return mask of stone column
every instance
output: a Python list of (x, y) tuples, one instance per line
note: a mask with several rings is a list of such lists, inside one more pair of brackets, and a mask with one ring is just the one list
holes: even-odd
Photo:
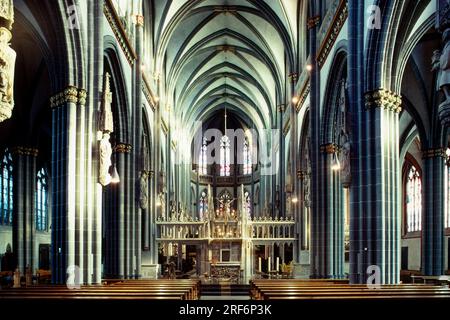
[(399, 282), (400, 260), (400, 227), (401, 215), (400, 186), (399, 134), (399, 113), (401, 109), (401, 97), (393, 92), (383, 89), (380, 89), (365, 93), (365, 104), (366, 110), (360, 110), (356, 128), (354, 157), (352, 165), (352, 176), (356, 177), (352, 194), (350, 220), (350, 282), (355, 283), (365, 283), (369, 275), (369, 267), (379, 268), (382, 283), (390, 284)]
[(29, 266), (34, 274), (37, 267), (37, 261), (33, 260), (36, 227), (35, 222), (35, 202), (36, 180), (36, 158), (38, 154), (38, 150), (33, 148), (21, 147), (16, 147), (12, 149), (13, 163), (13, 218), (13, 248), (14, 254), (20, 273), (23, 275)]
[(445, 162), (446, 156), (445, 149), (441, 148), (423, 150), (423, 175), (422, 179), (423, 183), (422, 188), (423, 199), (422, 230), (422, 274), (438, 276), (444, 274), (444, 267), (445, 247), (444, 242), (445, 238), (444, 234), (444, 196), (445, 184), (444, 179), (446, 167)]

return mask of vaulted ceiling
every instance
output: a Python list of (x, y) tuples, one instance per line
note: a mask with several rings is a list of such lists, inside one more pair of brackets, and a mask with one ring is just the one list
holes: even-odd
[(160, 71), (164, 78), (166, 102), (171, 105), (185, 128), (194, 129), (195, 121), (204, 121), (226, 105), (228, 110), (237, 114), (246, 122), (253, 123), (260, 128), (271, 128), (274, 124), (276, 106), (284, 99), (286, 82), (289, 73), (296, 70), (298, 19), (299, 3), (304, 3), (294, 0), (182, 0), (164, 1), (150, 1), (150, 7), (153, 12), (154, 69)]

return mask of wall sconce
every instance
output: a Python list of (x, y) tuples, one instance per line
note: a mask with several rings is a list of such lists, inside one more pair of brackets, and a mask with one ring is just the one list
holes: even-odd
[(293, 197), (291, 201), (293, 204), (297, 204), (298, 202), (298, 198), (297, 197)]

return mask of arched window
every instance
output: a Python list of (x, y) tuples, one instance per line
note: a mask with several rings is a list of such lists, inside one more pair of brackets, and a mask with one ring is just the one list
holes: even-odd
[(42, 168), (37, 174), (37, 181), (35, 195), (35, 210), (36, 218), (35, 216), (36, 228), (37, 231), (46, 231), (48, 223), (48, 177), (44, 168)]
[(230, 141), (227, 135), (225, 135), (221, 138), (220, 145), (220, 176), (225, 177), (231, 176), (230, 175)]
[(207, 142), (206, 138), (203, 138), (202, 146), (200, 151), (199, 160), (199, 174), (202, 175), (207, 175)]
[(0, 214), (0, 225), (4, 225), (8, 226), (12, 225), (13, 209), (13, 178), (12, 174), (13, 170), (12, 159), (11, 154), (6, 150), (0, 166), (1, 173), (0, 186), (1, 191)]
[(243, 157), (244, 161), (243, 166), (243, 174), (246, 175), (251, 175), (252, 173), (252, 156), (250, 139), (247, 137), (246, 136), (243, 146)]
[(199, 202), (199, 215), (201, 221), (204, 217), (205, 218), (208, 208), (208, 204), (207, 195), (205, 191), (204, 190), (201, 194), (201, 196)]
[(422, 211), (422, 185), (421, 176), (419, 172), (415, 166), (411, 165), (407, 173), (406, 182), (406, 222), (407, 232), (415, 232), (421, 230), (422, 223), (421, 219)]

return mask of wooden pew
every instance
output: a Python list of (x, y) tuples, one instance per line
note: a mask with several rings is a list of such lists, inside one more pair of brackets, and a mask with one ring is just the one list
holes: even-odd
[(320, 281), (300, 280), (283, 281), (275, 280), (270, 281), (264, 280), (253, 280), (251, 283), (251, 294), (253, 299), (260, 300), (283, 299), (381, 299), (395, 299), (418, 298), (450, 298), (450, 291), (449, 287), (425, 285), (383, 285), (378, 289), (372, 289), (365, 285), (351, 285), (343, 283), (333, 283), (333, 281), (327, 280)]
[(174, 281), (168, 282), (155, 280), (151, 281), (141, 280), (131, 281), (125, 280), (121, 280), (108, 285), (104, 285), (82, 286), (78, 289), (71, 290), (63, 285), (50, 286), (42, 285), (26, 288), (0, 290), (0, 300), (5, 299), (12, 299), (16, 300), (27, 299), (107, 299), (132, 300), (164, 299), (181, 300), (193, 300), (198, 298), (199, 285), (198, 281)]

